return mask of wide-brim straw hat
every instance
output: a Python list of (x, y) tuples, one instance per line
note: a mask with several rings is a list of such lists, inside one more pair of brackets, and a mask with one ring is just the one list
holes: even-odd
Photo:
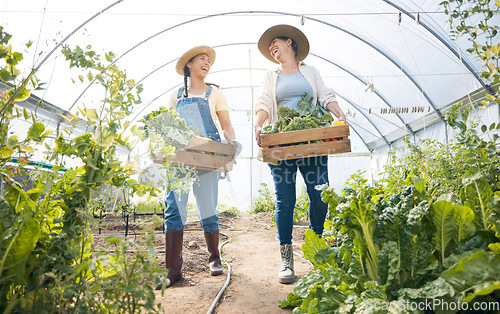
[(199, 46), (192, 48), (184, 53), (179, 59), (177, 62), (176, 67), (176, 72), (181, 75), (184, 75), (184, 68), (189, 61), (190, 60), (194, 57), (200, 54), (205, 53), (208, 55), (210, 65), (212, 66), (215, 60), (215, 56), (216, 56), (214, 49), (208, 46), (202, 45), (203, 46)]
[(272, 40), (278, 37), (285, 37), (293, 39), (297, 45), (297, 53), (296, 60), (301, 61), (305, 59), (309, 52), (309, 43), (307, 38), (303, 32), (297, 28), (289, 25), (283, 24), (279, 24), (271, 27), (264, 32), (260, 38), (258, 42), (258, 48), (260, 51), (266, 58), (275, 63), (279, 63), (272, 56), (269, 50), (269, 45)]

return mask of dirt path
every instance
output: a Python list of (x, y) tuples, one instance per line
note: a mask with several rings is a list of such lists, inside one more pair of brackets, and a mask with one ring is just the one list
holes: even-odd
[[(278, 300), (286, 298), (286, 294), (293, 291), (293, 285), (284, 285), (277, 282), (277, 274), (281, 264), (279, 253), (279, 244), (276, 238), (276, 230), (268, 214), (252, 215), (245, 213), (241, 213), (239, 218), (233, 219), (233, 229), (221, 229), (221, 233), (231, 236), (231, 241), (224, 246), (222, 252), (223, 256), (231, 265), (232, 271), (230, 284), (214, 313), (288, 313), (292, 311), (278, 308)], [(185, 250), (183, 255), (184, 263), (183, 269), (185, 278), (166, 290), (162, 302), (163, 307), (166, 313), (206, 313), (219, 291), (226, 281), (227, 267), (223, 276), (211, 277), (208, 272), (205, 249), (201, 232), (193, 233), (187, 233), (184, 240)], [(313, 268), (303, 257), (295, 255), (295, 272), (298, 279)], [(294, 252), (302, 254), (301, 247), (304, 240), (303, 234), (306, 228), (296, 227), (294, 231)], [(226, 237), (221, 236), (221, 244)], [(191, 253), (190, 249), (194, 249), (197, 253)]]

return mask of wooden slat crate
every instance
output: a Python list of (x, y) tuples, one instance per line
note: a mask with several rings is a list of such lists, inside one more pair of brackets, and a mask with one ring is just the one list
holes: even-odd
[[(198, 138), (196, 139), (192, 139), (185, 147), (176, 149), (175, 156), (171, 161), (173, 166), (177, 166), (182, 165), (198, 169), (225, 172), (231, 171), (234, 163), (234, 159), (236, 152), (235, 145), (215, 142), (205, 138)], [(152, 158), (153, 162), (162, 164), (168, 160), (161, 154), (152, 154)]]
[[(351, 146), (349, 138), (349, 125), (340, 125), (321, 128), (303, 130), (261, 135), (261, 147), (258, 158), (264, 162), (275, 163), (281, 160), (293, 159), (334, 154), (342, 153), (351, 151)], [(286, 146), (289, 144), (319, 140), (331, 139), (336, 138), (338, 140), (315, 143), (292, 145)]]

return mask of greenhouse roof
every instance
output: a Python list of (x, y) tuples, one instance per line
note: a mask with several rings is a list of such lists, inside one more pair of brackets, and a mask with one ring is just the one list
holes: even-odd
[(91, 45), (93, 49), (102, 54), (111, 50), (117, 57), (117, 64), (127, 71), (127, 75), (143, 85), (142, 102), (131, 115), (135, 122), (145, 114), (167, 103), (170, 93), (181, 85), (183, 80), (175, 71), (175, 64), (180, 55), (193, 46), (204, 44), (214, 47), (217, 57), (207, 81), (220, 85), (230, 104), (231, 118), (239, 141), (245, 144), (242, 156), (253, 158), (256, 154), (252, 123), (253, 111), (259, 92), (259, 82), (265, 71), (277, 67), (260, 54), (256, 43), (263, 31), (275, 24), (290, 24), (302, 30), (308, 38), (311, 48), (305, 63), (315, 66), (321, 73), (326, 85), (333, 88), (350, 124), (353, 152), (366, 152), (392, 143), (407, 134), (411, 134), (443, 120), (443, 115), (450, 106), (471, 92), (480, 95), (488, 85), (480, 76), (481, 65), (466, 52), (470, 45), (464, 37), (451, 41), (449, 19), (439, 1), (336, 0), (332, 1), (311, 0), (263, 1), (207, 1), (172, 2), (151, 0), (147, 1), (88, 1), (77, 6), (73, 1), (51, 0), (5, 0), (1, 17), (5, 31), (13, 35), (13, 44), (19, 47), (29, 41), (36, 43), (25, 54), (25, 70), (41, 64), (37, 77), (46, 83), (46, 89), (33, 93), (52, 105), (51, 110), (76, 110), (76, 106), (98, 107), (103, 97), (98, 85), (74, 84), (72, 80), (80, 74), (70, 69), (59, 48), (50, 53), (60, 42), (71, 47)]

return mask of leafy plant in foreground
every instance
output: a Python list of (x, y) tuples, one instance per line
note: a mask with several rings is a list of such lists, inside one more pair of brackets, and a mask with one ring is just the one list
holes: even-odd
[[(128, 124), (123, 120), (131, 111), (131, 107), (139, 102), (140, 87), (126, 77), (116, 66), (99, 61), (100, 56), (90, 51), (65, 47), (62, 52), (72, 61), (71, 65), (83, 65), (90, 71), (87, 77), (91, 79), (96, 78), (106, 91), (106, 97), (100, 109), (79, 108), (82, 119), (76, 114), (65, 116), (69, 128), (62, 128), (52, 144), (44, 142), (52, 132), (35, 115), (24, 110), (21, 115), (12, 105), (28, 95), (26, 80), (22, 80), (0, 97), (2, 116), (2, 130), (8, 130), (11, 120), (24, 118), (32, 123), (25, 140), (20, 140), (15, 134), (1, 143), (0, 176), (5, 186), (0, 199), (0, 297), (0, 311), (5, 313), (16, 312), (50, 312), (87, 311), (102, 312), (133, 310), (148, 307), (140, 301), (151, 297), (144, 294), (129, 294), (128, 300), (137, 307), (121, 309), (111, 308), (106, 309), (95, 303), (100, 292), (89, 287), (96, 277), (105, 273), (101, 266), (96, 266), (92, 250), (92, 235), (89, 228), (93, 208), (89, 206), (92, 195), (99, 187), (107, 184), (141, 194), (148, 192), (154, 193), (154, 188), (146, 188), (128, 177), (134, 169), (134, 164), (123, 165), (116, 157), (116, 146), (120, 145), (131, 149), (134, 140), (121, 133)], [(29, 159), (34, 149), (32, 145), (44, 144), (47, 150), (45, 163), (52, 165), (48, 169), (40, 167), (26, 171), (23, 161)], [(27, 189), (23, 182), (14, 182), (13, 175), (22, 172), (33, 182), (33, 188)], [(91, 132), (80, 135), (73, 134), (73, 126), (83, 121)], [(3, 167), (16, 154), (20, 163), (10, 170)], [(2, 32), (2, 48), (10, 51), (11, 47), (5, 48), (9, 37)], [(2, 80), (16, 80), (16, 75), (2, 76)], [(68, 159), (75, 161), (77, 165), (69, 167), (66, 163)], [(105, 57), (108, 63), (112, 62), (113, 56), (111, 52)], [(164, 275), (156, 271), (153, 276), (159, 279)], [(149, 283), (145, 282), (142, 287), (146, 290)], [(31, 72), (30, 81), (36, 82)], [(17, 73), (12, 66), (10, 73)], [(3, 54), (8, 59), (10, 54)], [(18, 61), (23, 59), (16, 55)]]
[[(389, 307), (398, 308), (398, 304), (409, 302), (424, 302), (428, 299), (438, 298), (442, 301), (460, 303), (472, 303), (481, 301), (498, 302), (498, 296), (494, 292), (500, 289), (498, 264), (500, 241), (498, 227), (500, 223), (500, 165), (498, 161), (498, 136), (493, 135), (490, 141), (484, 140), (464, 122), (468, 118), (467, 111), (461, 116), (455, 107), (450, 115), (450, 124), (464, 126), (455, 145), (460, 147), (464, 156), (471, 157), (455, 185), (459, 197), (436, 192), (432, 179), (418, 177), (410, 166), (396, 165), (407, 175), (397, 188), (393, 185), (368, 185), (365, 179), (356, 174), (348, 182), (341, 195), (325, 186), (322, 193), (323, 200), (329, 204), (329, 215), (337, 246), (331, 249), (323, 239), (307, 239), (303, 249), (304, 255), (314, 266), (314, 270), (296, 283), (293, 293), (280, 306), (297, 306), (293, 312), (313, 312), (329, 309), (336, 312), (371, 311), (370, 304), (381, 302)], [(310, 232), (306, 237), (315, 237)], [(329, 305), (322, 309), (321, 304)], [(487, 264), (496, 265), (488, 268)]]
[(260, 192), (258, 196), (252, 203), (250, 208), (250, 212), (253, 213), (266, 212), (270, 212), (273, 222), (274, 220), (274, 214), (276, 210), (276, 201), (267, 184), (261, 182), (261, 187), (258, 192)]

